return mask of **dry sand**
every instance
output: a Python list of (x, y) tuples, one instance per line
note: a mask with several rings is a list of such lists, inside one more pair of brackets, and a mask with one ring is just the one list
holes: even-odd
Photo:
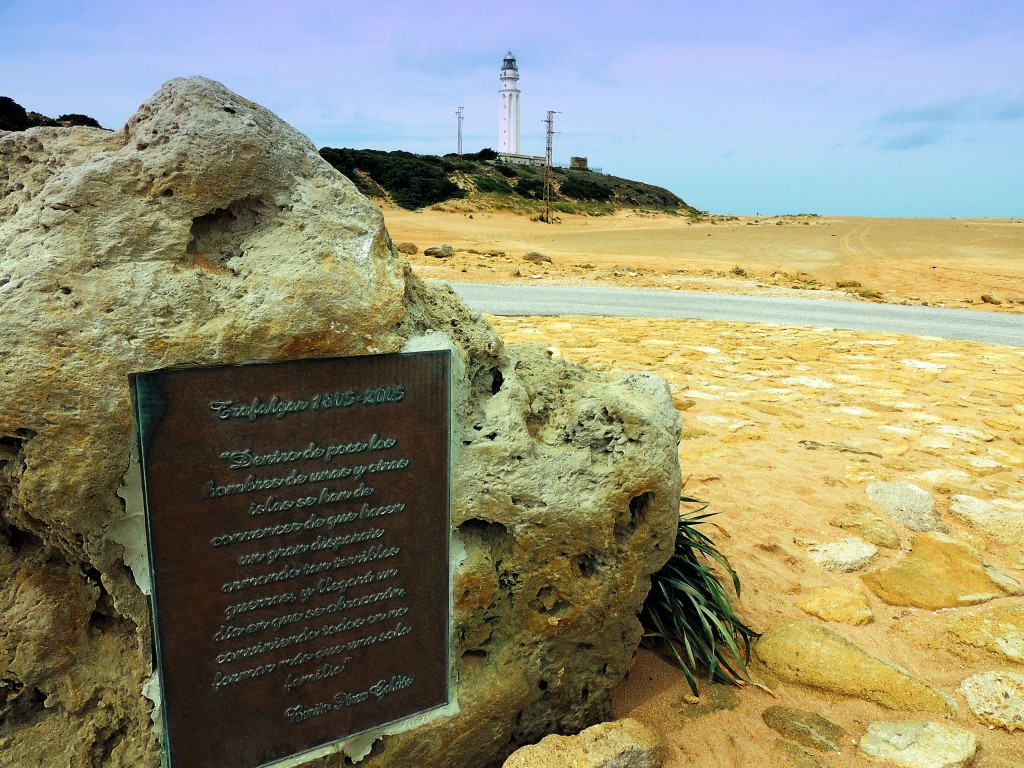
[[(604, 217), (563, 216), (560, 224), (548, 225), (513, 213), (478, 211), (467, 213), (389, 209), (384, 212), (393, 241), (416, 243), (421, 253), (408, 257), (423, 277), (481, 282), (546, 281), (745, 293), (835, 290), (836, 283), (859, 282), (842, 292), (854, 297), (867, 292), (879, 300), (1024, 312), (1024, 219), (878, 219), (810, 216), (732, 219), (719, 217), (697, 222), (681, 217), (630, 212)], [(449, 243), (457, 253), (446, 261), (422, 256), (422, 250), (438, 243)], [(531, 264), (521, 258), (531, 251), (551, 256), (552, 264)], [(981, 302), (982, 294), (1010, 299), (997, 306)]]
[[(860, 626), (820, 621), (796, 606), (809, 592), (838, 584), (859, 588), (861, 576), (903, 558), (916, 533), (894, 523), (901, 549), (881, 549), (873, 563), (851, 574), (825, 570), (810, 559), (811, 542), (834, 542), (850, 534), (831, 523), (841, 514), (881, 510), (865, 493), (870, 481), (908, 480), (932, 494), (943, 528), (1005, 574), (1024, 581), (1024, 349), (877, 333), (696, 321), (568, 317), (560, 318), (489, 318), (509, 342), (538, 342), (552, 353), (610, 374), (645, 369), (668, 379), (685, 424), (679, 454), (688, 494), (706, 500), (717, 515), (706, 529), (743, 578), (742, 616), (757, 630), (764, 631), (792, 618), (822, 623), (874, 656), (904, 668), (958, 700), (959, 712), (951, 722), (978, 735), (981, 745), (974, 768), (1024, 766), (1024, 734), (986, 727), (971, 713), (957, 687), (966, 676), (995, 669), (1024, 673), (1024, 664), (964, 642), (956, 623), (999, 606), (1024, 613), (1024, 597), (1008, 597), (973, 608), (933, 611), (888, 605), (867, 591), (873, 621)], [(1019, 221), (908, 221), (829, 218), (778, 224), (687, 224), (679, 219), (632, 216), (574, 220), (552, 227), (505, 214), (387, 213), (392, 238), (427, 246), (446, 241), (461, 250), (505, 250), (509, 259), (470, 253), (443, 263), (414, 257), (417, 273), (488, 281), (517, 269), (528, 275), (545, 273), (521, 262), (522, 252), (539, 249), (554, 258), (542, 280), (592, 279), (609, 266), (631, 267), (606, 280), (643, 284), (738, 266), (756, 274), (807, 272), (823, 284), (845, 279), (888, 292), (889, 299), (959, 303), (987, 292), (1024, 297), (1024, 224)], [(653, 652), (641, 651), (627, 680), (616, 690), (615, 715), (641, 718), (662, 733), (669, 748), (668, 768), (769, 768), (785, 764), (774, 751), (779, 737), (760, 716), (768, 706), (783, 705), (816, 712), (846, 729), (842, 753), (813, 753), (823, 766), (870, 766), (855, 746), (870, 722), (922, 719), (920, 714), (892, 711), (875, 704), (780, 681), (755, 662), (752, 673), (774, 691), (705, 684), (695, 703), (681, 674)], [(980, 531), (951, 513), (951, 497), (964, 493), (994, 503), (1008, 525)], [(734, 284), (752, 291), (767, 280)], [(1021, 305), (1003, 305), (998, 310), (1021, 311)], [(564, 265), (591, 262), (594, 270)]]

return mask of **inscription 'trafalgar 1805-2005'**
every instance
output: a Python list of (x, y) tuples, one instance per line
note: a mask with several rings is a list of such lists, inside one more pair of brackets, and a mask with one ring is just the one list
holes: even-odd
[(166, 728), (165, 747), (171, 768), (254, 768), (446, 704), (449, 690), (449, 361), (447, 351), (154, 371), (132, 377), (139, 433), (154, 593), (154, 622)]

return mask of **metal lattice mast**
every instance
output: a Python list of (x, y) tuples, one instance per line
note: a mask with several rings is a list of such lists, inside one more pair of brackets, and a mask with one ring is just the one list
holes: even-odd
[(556, 112), (548, 110), (545, 122), (546, 126), (546, 145), (544, 190), (545, 212), (544, 220), (547, 224), (552, 222), (553, 180), (552, 148), (553, 140), (553, 116)]
[(458, 124), (458, 132), (457, 153), (461, 160), (463, 153), (462, 128), (463, 120), (463, 107), (461, 106), (457, 108), (456, 112)]

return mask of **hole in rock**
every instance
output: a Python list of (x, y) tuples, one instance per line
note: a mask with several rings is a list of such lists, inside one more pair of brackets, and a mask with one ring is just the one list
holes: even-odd
[(496, 395), (502, 388), (504, 381), (503, 373), (499, 369), (492, 369), (492, 378), (491, 391), (492, 395)]
[(596, 556), (590, 553), (586, 553), (579, 556), (576, 561), (581, 575), (585, 578), (592, 578), (597, 571), (598, 567), (598, 562)]
[(459, 525), (456, 530), (466, 540), (470, 538), (490, 543), (496, 543), (510, 537), (510, 533), (507, 527), (500, 523), (493, 522), (478, 518), (469, 518)]
[(161, 196), (166, 197), (171, 197), (175, 194), (174, 193), (173, 189), (169, 188), (163, 190), (160, 194)]
[(11, 688), (20, 688), (22, 684), (18, 681), (4, 681), (0, 689), (7, 701), (5, 707), (0, 708), (0, 714), (6, 726), (13, 728), (18, 726), (25, 727), (37, 722), (43, 718), (46, 713), (45, 702), (46, 696), (39, 688), (33, 688), (26, 690), (22, 689), (16, 696), (12, 696)]
[(644, 519), (654, 498), (654, 494), (648, 491), (632, 498), (629, 503), (628, 510), (624, 510), (619, 516), (615, 523), (614, 534), (617, 541), (622, 544), (633, 535), (639, 525)]

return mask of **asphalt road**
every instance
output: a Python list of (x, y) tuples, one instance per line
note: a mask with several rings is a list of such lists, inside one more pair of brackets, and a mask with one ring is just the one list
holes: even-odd
[(450, 286), (476, 311), (507, 316), (538, 315), (544, 316), (585, 315), (753, 322), (886, 332), (974, 341), (1013, 346), (1024, 346), (1024, 316), (993, 312), (827, 300), (734, 295), (699, 292), (579, 287), (470, 284), (448, 282)]

